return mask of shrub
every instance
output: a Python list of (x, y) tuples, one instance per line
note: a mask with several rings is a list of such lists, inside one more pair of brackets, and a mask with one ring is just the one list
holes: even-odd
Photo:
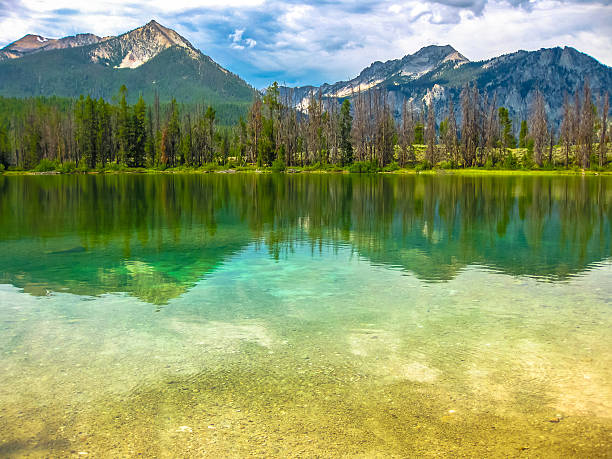
[(306, 171), (311, 171), (318, 170), (321, 168), (321, 164), (318, 162), (317, 162), (310, 165), (305, 166), (304, 169)]
[(71, 161), (60, 164), (57, 170), (63, 174), (73, 173), (76, 169), (76, 163), (74, 162)]
[(272, 171), (277, 173), (285, 171), (286, 167), (286, 166), (283, 160), (279, 158), (277, 158), (277, 159), (273, 161), (271, 168)]
[(81, 173), (85, 173), (89, 171), (89, 169), (87, 164), (85, 161), (81, 161), (76, 168), (76, 171)]
[(516, 169), (518, 165), (518, 163), (515, 156), (513, 155), (511, 151), (508, 151), (508, 152), (505, 157), (503, 163), (503, 168), (506, 169)]
[(104, 170), (110, 172), (115, 172), (122, 171), (126, 170), (126, 166), (122, 164), (114, 162), (111, 162), (106, 164)]
[(367, 173), (371, 172), (370, 164), (369, 162), (355, 161), (349, 168), (349, 172), (352, 173)]
[(44, 172), (55, 171), (57, 166), (57, 162), (46, 159), (42, 159), (39, 163), (34, 169), (35, 172)]
[(432, 169), (432, 166), (428, 161), (424, 161), (416, 165), (415, 170), (417, 172), (419, 172)]
[(521, 168), (524, 169), (532, 169), (535, 165), (535, 164), (532, 159), (531, 156), (526, 153), (525, 152), (521, 160)]
[(456, 167), (455, 163), (451, 160), (449, 161), (443, 161), (439, 163), (437, 167), (438, 167), (441, 169), (452, 169), (456, 168)]
[(349, 172), (354, 173), (375, 173), (381, 170), (378, 165), (375, 161), (357, 161), (352, 164), (349, 168)]
[(4, 164), (0, 163), (0, 172), (2, 172), (6, 169), (5, 168)]
[(201, 169), (205, 172), (213, 172), (217, 170), (221, 169), (218, 164), (217, 164), (213, 162), (209, 162), (211, 163), (206, 163), (202, 165)]
[(383, 171), (388, 172), (399, 170), (400, 168), (397, 162), (395, 161), (392, 162), (383, 168)]

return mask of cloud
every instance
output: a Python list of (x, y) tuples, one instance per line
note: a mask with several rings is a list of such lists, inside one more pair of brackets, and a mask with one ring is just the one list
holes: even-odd
[(612, 64), (612, 2), (608, 0), (440, 0), (418, 1), (380, 0), (376, 2), (361, 0), (280, 1), (276, 0), (177, 0), (151, 0), (83, 2), (79, 0), (0, 0), (0, 47), (28, 33), (54, 37), (90, 32), (100, 35), (120, 34), (154, 19), (180, 33), (212, 58), (259, 88), (276, 80), (290, 84), (317, 84), (351, 78), (373, 61), (399, 58), (429, 44), (450, 44), (472, 60), (480, 60), (520, 49), (530, 50), (555, 46), (572, 46), (595, 57), (608, 65)]
[(237, 29), (231, 34), (229, 34), (229, 37), (232, 41), (231, 48), (235, 49), (239, 49), (241, 50), (247, 48), (252, 48), (258, 43), (254, 39), (248, 38), (242, 38), (245, 31), (244, 29)]

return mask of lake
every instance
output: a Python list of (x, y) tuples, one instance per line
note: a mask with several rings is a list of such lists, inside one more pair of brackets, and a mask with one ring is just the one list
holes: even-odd
[(152, 175), (0, 176), (0, 456), (163, 457), (226, 456), (475, 457), (609, 457), (612, 441), (612, 177), (519, 176), (268, 174)]

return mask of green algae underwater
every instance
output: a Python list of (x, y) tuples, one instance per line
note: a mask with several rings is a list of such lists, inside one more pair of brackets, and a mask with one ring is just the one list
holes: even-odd
[(552, 176), (392, 176), (237, 174), (0, 177), (0, 457), (245, 457), (611, 457), (612, 438), (612, 177)]

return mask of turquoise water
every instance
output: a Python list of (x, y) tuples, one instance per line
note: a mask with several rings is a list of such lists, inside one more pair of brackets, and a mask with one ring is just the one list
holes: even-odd
[(189, 456), (325, 456), (606, 457), (612, 448), (612, 179), (601, 177), (520, 177), (273, 175), (208, 175), (0, 177), (0, 456), (184, 457)]

